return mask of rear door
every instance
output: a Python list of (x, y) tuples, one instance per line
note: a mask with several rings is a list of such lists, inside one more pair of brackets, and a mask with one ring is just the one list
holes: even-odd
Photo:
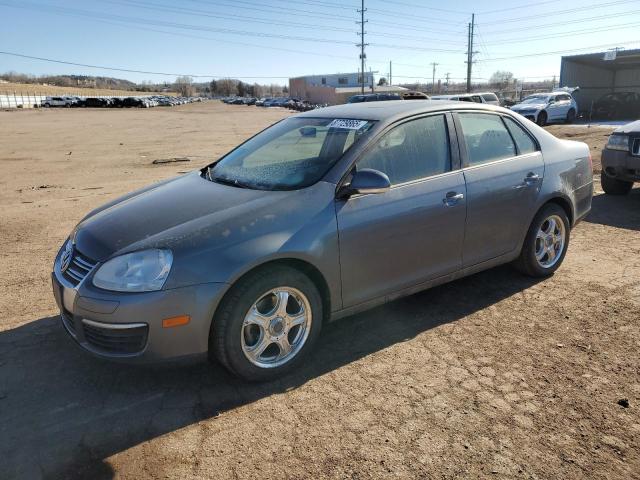
[(490, 112), (462, 112), (455, 115), (459, 134), (467, 192), (467, 216), (463, 254), (463, 266), (468, 267), (514, 251), (519, 247), (533, 215), (544, 172), (543, 158), (533, 137), (517, 122), (510, 117)]
[(457, 147), (452, 151), (449, 140), (456, 141), (451, 115), (437, 114), (406, 121), (392, 128), (364, 153), (356, 163), (356, 169), (369, 168), (388, 174), (392, 187), (385, 193), (352, 196), (346, 200), (336, 200), (344, 306), (348, 307), (410, 287), (433, 278), (461, 269), (466, 210), (464, 177), (458, 166), (459, 162)]

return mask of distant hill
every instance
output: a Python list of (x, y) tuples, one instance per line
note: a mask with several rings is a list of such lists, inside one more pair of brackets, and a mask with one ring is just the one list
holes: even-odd
[(13, 83), (45, 85), (72, 88), (88, 88), (133, 91), (159, 91), (169, 86), (161, 85), (156, 85), (144, 83), (140, 85), (128, 80), (110, 77), (78, 75), (56, 75), (32, 76), (13, 72), (9, 72), (4, 74), (0, 74), (0, 79)]

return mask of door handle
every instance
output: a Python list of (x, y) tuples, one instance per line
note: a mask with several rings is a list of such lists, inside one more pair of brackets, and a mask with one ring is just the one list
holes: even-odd
[(522, 183), (517, 185), (513, 186), (514, 189), (520, 189), (537, 185), (541, 177), (539, 175), (535, 174), (531, 172), (527, 174)]
[(452, 191), (448, 192), (443, 200), (444, 205), (447, 206), (453, 206), (457, 205), (460, 201), (464, 199), (464, 195), (465, 194)]
[(526, 176), (524, 180), (525, 184), (529, 185), (533, 185), (537, 183), (539, 181), (540, 177), (540, 176), (531, 172)]

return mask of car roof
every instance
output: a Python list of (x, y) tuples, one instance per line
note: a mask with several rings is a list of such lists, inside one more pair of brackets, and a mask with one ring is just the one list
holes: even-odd
[(391, 102), (384, 101), (356, 103), (332, 106), (295, 115), (299, 117), (330, 118), (340, 118), (385, 121), (392, 121), (417, 114), (453, 110), (469, 110), (469, 109), (490, 111), (511, 112), (506, 109), (487, 104), (451, 101), (433, 100), (409, 100), (405, 101)]

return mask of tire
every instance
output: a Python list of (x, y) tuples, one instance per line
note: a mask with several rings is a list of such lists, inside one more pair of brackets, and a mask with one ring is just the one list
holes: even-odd
[[(247, 381), (266, 381), (276, 379), (294, 370), (313, 347), (320, 333), (323, 319), (323, 302), (318, 289), (308, 277), (298, 270), (284, 266), (273, 266), (260, 269), (239, 280), (224, 297), (213, 319), (209, 341), (209, 352), (230, 372)], [(305, 317), (304, 323), (289, 328), (288, 323)], [(282, 357), (283, 349), (280, 344), (289, 345), (290, 353)], [(280, 307), (284, 293), (289, 295), (283, 311)], [(307, 313), (298, 316), (296, 310)]]
[(626, 181), (613, 178), (609, 176), (603, 171), (601, 174), (601, 184), (603, 189), (606, 194), (611, 195), (627, 195), (633, 187), (633, 182)]
[(573, 108), (568, 111), (565, 122), (566, 121), (567, 124), (570, 124), (574, 122), (576, 118), (576, 112)]
[[(550, 203), (541, 208), (534, 218), (529, 228), (519, 257), (514, 263), (517, 269), (528, 276), (540, 278), (551, 276), (559, 268), (563, 261), (569, 244), (570, 232), (570, 225), (566, 212), (558, 204)], [(548, 223), (551, 218), (557, 224), (557, 230), (554, 229), (553, 239), (546, 243), (546, 237), (550, 236), (544, 231), (549, 231), (550, 223)], [(556, 243), (556, 239), (561, 234), (563, 238), (562, 243)], [(553, 248), (553, 255), (549, 252)], [(543, 256), (538, 256), (541, 251)], [(539, 238), (542, 233), (543, 238)]]
[(49, 103), (45, 103), (44, 106), (46, 108), (50, 108), (50, 104)]
[(547, 121), (547, 113), (544, 111), (543, 111), (539, 113), (537, 118), (536, 121), (537, 124), (542, 127), (546, 125)]

